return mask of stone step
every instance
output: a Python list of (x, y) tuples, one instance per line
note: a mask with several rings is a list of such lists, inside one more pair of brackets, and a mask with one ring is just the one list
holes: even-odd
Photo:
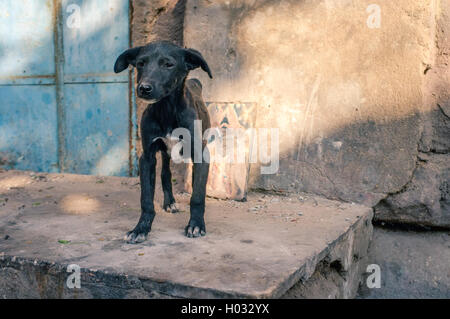
[[(361, 278), (368, 244), (372, 235), (372, 208), (354, 204), (338, 202), (306, 194), (280, 196), (250, 192), (247, 202), (226, 201), (208, 198), (206, 216), (207, 236), (195, 239), (186, 238), (182, 232), (189, 219), (189, 195), (181, 193), (175, 196), (182, 211), (177, 214), (166, 213), (161, 208), (161, 191), (157, 188), (155, 202), (157, 212), (152, 231), (145, 242), (133, 246), (123, 241), (124, 234), (135, 226), (140, 214), (139, 204), (140, 188), (138, 178), (127, 178), (3, 171), (0, 175), (0, 297), (12, 298), (207, 298), (354, 297)], [(66, 283), (70, 274), (66, 268), (73, 263), (81, 268), (81, 288), (69, 288)]]

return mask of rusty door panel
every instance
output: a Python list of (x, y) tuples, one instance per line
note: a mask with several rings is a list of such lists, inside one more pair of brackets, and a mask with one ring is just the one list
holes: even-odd
[(129, 76), (127, 72), (116, 74), (112, 71), (115, 60), (119, 54), (129, 46), (129, 0), (63, 0), (63, 9), (69, 4), (79, 5), (80, 19), (79, 27), (71, 27), (67, 20), (70, 16), (65, 13), (63, 30), (64, 56), (65, 56), (64, 67), (65, 142), (64, 167), (66, 171), (84, 174), (109, 175), (125, 176), (130, 174), (130, 115)]
[[(114, 74), (112, 68), (118, 55), (128, 47), (129, 43), (129, 0), (63, 0), (63, 8), (67, 8), (70, 5), (77, 5), (80, 9), (80, 20), (79, 27), (70, 27), (70, 23), (66, 23), (72, 14), (66, 12), (63, 33), (65, 62), (64, 67), (64, 71), (67, 81), (72, 77), (77, 82), (84, 82), (85, 78), (96, 77), (109, 76), (108, 81), (128, 81), (128, 73)], [(105, 81), (99, 78), (99, 82)]]
[(21, 85), (19, 86), (0, 86), (0, 94), (1, 98), (0, 111), (0, 167), (11, 169), (19, 169), (41, 171), (58, 172), (57, 145), (57, 119), (55, 90), (54, 86)]
[(52, 0), (28, 0), (24, 1), (2, 1), (0, 13), (0, 55), (1, 59), (0, 68), (0, 77), (3, 81), (14, 78), (27, 77), (32, 77), (36, 78), (49, 76), (54, 77), (55, 70), (54, 57), (54, 9)]
[(53, 172), (58, 171), (57, 144), (57, 121), (55, 75), (54, 20), (54, 4), (52, 0), (47, 1), (39, 0), (28, 0), (26, 1), (2, 1), (2, 6), (0, 12), (0, 167), (11, 169), (24, 169)]
[(126, 176), (129, 172), (129, 149), (128, 128), (129, 130), (128, 96), (123, 93), (128, 91), (128, 83), (94, 83), (92, 84), (75, 84), (65, 85), (65, 102), (67, 106), (65, 125), (69, 128), (65, 135), (67, 151), (65, 162), (67, 171), (85, 174)]
[[(125, 72), (118, 75), (112, 72), (116, 57), (130, 46), (129, 23), (130, 0), (7, 0), (2, 2), (0, 13), (0, 112), (0, 167), (41, 171), (123, 176), (136, 174), (136, 157), (134, 148), (136, 132), (135, 102), (130, 91), (131, 75)], [(74, 18), (80, 20), (73, 25)]]

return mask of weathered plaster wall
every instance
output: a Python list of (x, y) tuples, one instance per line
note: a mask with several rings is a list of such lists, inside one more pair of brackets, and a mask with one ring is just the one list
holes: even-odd
[(416, 224), (427, 227), (433, 226), (450, 227), (450, 70), (449, 65), (450, 57), (450, 1), (439, 1), (435, 7), (435, 32), (430, 41), (434, 41), (433, 52), (433, 58), (424, 77), (424, 98), (422, 118), (422, 134), (418, 148), (419, 152), (416, 163), (416, 167), (409, 181), (400, 191), (390, 194), (375, 207), (375, 215), (377, 220)]
[[(448, 4), (438, 0), (414, 1), (376, 1), (381, 10), (381, 28), (369, 28), (367, 22), (371, 12), (366, 11), (372, 1), (341, 0), (262, 0), (237, 0), (225, 1), (189, 0), (186, 9), (184, 36), (184, 45), (201, 50), (212, 68), (214, 79), (210, 80), (199, 70), (193, 76), (200, 78), (204, 86), (204, 98), (209, 101), (241, 101), (258, 103), (257, 127), (280, 128), (280, 169), (277, 175), (260, 175), (258, 165), (252, 166), (251, 187), (256, 188), (311, 192), (333, 198), (373, 205), (404, 191), (423, 161), (418, 152), (447, 153), (449, 140), (448, 111), (448, 36)], [(449, 209), (448, 204), (448, 155), (430, 160), (437, 169), (432, 183), (423, 182), (416, 190), (424, 201), (428, 194), (433, 194), (433, 212), (425, 211), (429, 225), (448, 226)], [(396, 215), (387, 203), (387, 213), (378, 215), (381, 219)], [(409, 204), (396, 204), (401, 209)], [(413, 213), (412, 222), (419, 218)]]
[[(250, 187), (263, 189), (311, 192), (333, 198), (375, 206), (376, 218), (385, 221), (414, 223), (426, 226), (449, 226), (449, 174), (450, 123), (449, 96), (449, 32), (450, 26), (449, 3), (441, 0), (411, 1), (376, 1), (381, 10), (381, 28), (368, 28), (367, 21), (371, 13), (366, 11), (372, 1), (340, 0), (230, 0), (165, 0), (145, 1), (133, 0), (133, 43), (138, 46), (154, 39), (166, 39), (201, 51), (213, 69), (214, 79), (210, 80), (199, 70), (192, 75), (200, 78), (204, 86), (204, 98), (209, 101), (258, 102), (257, 127), (275, 127), (280, 129), (280, 169), (277, 175), (260, 175), (259, 165), (252, 165)], [(139, 101), (139, 117), (146, 104)], [(176, 166), (175, 171), (183, 171), (184, 167)]]

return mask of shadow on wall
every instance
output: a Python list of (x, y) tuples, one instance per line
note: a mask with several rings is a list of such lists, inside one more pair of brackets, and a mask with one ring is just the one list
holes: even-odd
[[(242, 0), (224, 1), (191, 0), (187, 2), (184, 35), (185, 45), (202, 51), (212, 70), (215, 79), (209, 80), (200, 72), (195, 71), (191, 75), (203, 81), (205, 101), (238, 101), (258, 103), (257, 127), (280, 129), (280, 168), (277, 175), (260, 175), (260, 165), (251, 165), (250, 186), (257, 189), (310, 192), (332, 198), (374, 206), (384, 199), (390, 200), (397, 194), (407, 191), (409, 198), (419, 194), (423, 204), (425, 197), (429, 196), (425, 211), (431, 224), (448, 223), (448, 167), (443, 159), (437, 159), (433, 151), (420, 148), (421, 139), (426, 138), (424, 130), (432, 118), (440, 117), (439, 140), (446, 144), (443, 153), (450, 151), (448, 143), (449, 123), (444, 121), (435, 102), (427, 99), (433, 92), (425, 84), (430, 81), (428, 70), (435, 61), (435, 36), (438, 12), (433, 2), (414, 3), (404, 0), (394, 2), (387, 0), (378, 1), (382, 19), (380, 28), (369, 27), (368, 19), (374, 11), (368, 10), (371, 1), (314, 1), (268, 0), (264, 1)], [(388, 210), (395, 216), (396, 206), (415, 205), (411, 200), (408, 204), (392, 203)], [(415, 192), (407, 187), (421, 179), (421, 189)], [(416, 175), (424, 168), (427, 178)]]
[[(251, 184), (267, 189), (286, 191), (304, 191), (322, 195), (331, 198), (362, 203), (372, 206), (392, 190), (399, 191), (407, 182), (416, 164), (419, 133), (416, 129), (420, 121), (420, 115), (414, 115), (410, 117), (384, 123), (378, 123), (372, 120), (361, 123), (354, 123), (315, 138), (308, 143), (299, 143), (297, 147), (280, 152), (280, 168), (278, 173), (273, 175), (257, 175), (260, 164), (252, 166)], [(387, 143), (385, 139), (387, 135), (396, 137)], [(393, 170), (397, 174), (390, 174)], [(411, 136), (412, 131), (416, 133)]]
[[(321, 195), (328, 198), (366, 204), (375, 208), (375, 220), (394, 223), (411, 224), (423, 227), (450, 228), (450, 163), (448, 153), (450, 149), (450, 121), (437, 107), (434, 111), (423, 114), (417, 114), (400, 120), (383, 123), (368, 122), (349, 125), (326, 136), (321, 137), (301, 147), (299, 153), (297, 148), (280, 153), (279, 173), (272, 175), (261, 175), (259, 171), (261, 164), (252, 164), (251, 183), (254, 187), (281, 192), (307, 192)], [(439, 152), (424, 149), (421, 144), (424, 137), (419, 128), (431, 117), (438, 118), (445, 124), (441, 136), (435, 135), (435, 143), (441, 146)], [(385, 144), (386, 135), (394, 136)]]

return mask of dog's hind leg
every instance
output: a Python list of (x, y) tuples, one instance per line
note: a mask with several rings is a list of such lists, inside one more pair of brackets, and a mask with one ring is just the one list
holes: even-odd
[(166, 212), (177, 213), (179, 210), (176, 205), (172, 190), (172, 176), (170, 166), (170, 157), (165, 151), (161, 151), (162, 163), (161, 179), (162, 183), (162, 187), (164, 195), (164, 199), (163, 208)]
[(150, 230), (155, 216), (154, 203), (153, 204), (154, 199), (156, 166), (156, 152), (151, 152), (146, 156), (141, 156), (139, 162), (139, 167), (141, 190), (141, 215), (136, 227), (125, 236), (125, 240), (129, 243), (139, 243), (145, 241)]

